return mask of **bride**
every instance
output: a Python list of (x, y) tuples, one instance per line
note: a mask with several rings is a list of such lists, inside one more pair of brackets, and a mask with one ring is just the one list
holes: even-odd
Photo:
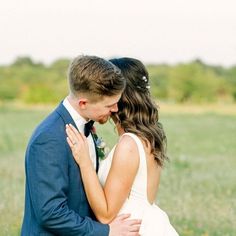
[(71, 125), (66, 125), (67, 140), (76, 161), (80, 167), (84, 185), (88, 200), (91, 207), (98, 220), (103, 223), (110, 223), (118, 214), (125, 213), (130, 213), (132, 218), (137, 218), (142, 219), (142, 224), (139, 233), (145, 236), (179, 236), (170, 223), (167, 214), (154, 203), (156, 198), (162, 168), (167, 158), (165, 154), (165, 136), (161, 126), (158, 120), (158, 111), (156, 106), (151, 99), (149, 89), (149, 79), (147, 70), (139, 60), (130, 58), (120, 58), (111, 60), (113, 64), (120, 68), (127, 81), (126, 87), (118, 104), (119, 111), (113, 114), (112, 117), (119, 135), (119, 141), (113, 148), (106, 159), (101, 161), (99, 171), (97, 176), (90, 158), (86, 137)]

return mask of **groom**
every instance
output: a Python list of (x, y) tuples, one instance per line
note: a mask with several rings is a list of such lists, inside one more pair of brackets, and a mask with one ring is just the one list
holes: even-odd
[[(21, 233), (22, 236), (35, 236), (42, 235), (46, 236), (59, 235), (71, 236), (74, 235), (80, 236), (81, 235), (100, 236), (139, 235), (137, 229), (140, 225), (140, 220), (127, 220), (128, 215), (119, 216), (108, 225), (97, 222), (88, 203), (81, 178), (80, 170), (73, 157), (70, 149), (66, 141), (65, 125), (70, 123), (77, 127), (80, 132), (84, 132), (84, 128), (88, 126), (86, 124), (90, 119), (101, 123), (105, 123), (110, 115), (118, 110), (117, 103), (125, 86), (125, 80), (118, 69), (112, 64), (104, 59), (93, 56), (81, 56), (74, 59), (71, 64), (69, 69), (68, 76), (70, 90), (69, 94), (59, 106), (37, 127), (30, 140), (27, 148), (25, 161), (26, 181), (25, 206), (24, 218)], [(96, 151), (92, 137), (88, 130), (88, 138), (90, 149), (90, 155), (94, 164), (94, 168), (98, 169), (98, 160), (96, 156)]]

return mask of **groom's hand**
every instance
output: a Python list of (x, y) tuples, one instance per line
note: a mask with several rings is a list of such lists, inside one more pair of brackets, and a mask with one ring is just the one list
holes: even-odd
[(118, 216), (109, 224), (110, 228), (110, 231), (109, 236), (140, 236), (139, 231), (141, 223), (141, 220), (135, 219), (128, 219), (130, 216), (130, 214), (123, 214)]

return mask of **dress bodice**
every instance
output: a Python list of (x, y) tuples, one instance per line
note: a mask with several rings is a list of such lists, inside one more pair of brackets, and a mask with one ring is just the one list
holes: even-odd
[[(135, 179), (130, 192), (129, 198), (136, 198), (140, 199), (144, 201), (147, 201), (147, 171), (146, 156), (143, 145), (140, 139), (138, 136), (132, 133), (126, 133), (121, 136), (127, 135), (131, 137), (135, 142), (138, 148), (139, 156), (140, 157), (139, 166)], [(98, 174), (100, 182), (104, 186), (106, 180), (112, 163), (114, 151), (116, 147), (115, 145), (107, 157), (107, 158), (100, 163), (100, 166)]]
[[(132, 133), (126, 133), (121, 136), (127, 135), (131, 137), (135, 142), (137, 146), (140, 158), (138, 170), (133, 183), (130, 193), (128, 197), (125, 201), (118, 214), (127, 213), (131, 214), (131, 218), (142, 219), (142, 224), (139, 233), (143, 236), (149, 236), (153, 235), (164, 236), (179, 236), (175, 230), (170, 223), (167, 214), (156, 205), (148, 203), (147, 192), (147, 167), (146, 156), (143, 144), (138, 136)], [(98, 175), (100, 182), (104, 186), (110, 169), (112, 164), (113, 157), (116, 146), (114, 146), (107, 158), (102, 161), (99, 168)]]
[[(128, 197), (126, 200), (119, 213), (131, 213), (131, 217), (134, 218), (142, 218), (143, 214), (143, 209), (146, 207), (142, 207), (140, 206), (145, 206), (149, 204), (147, 198), (147, 172), (146, 157), (143, 145), (141, 141), (135, 134), (131, 133), (125, 133), (119, 138), (122, 138), (122, 136), (127, 135), (131, 137), (135, 142), (138, 148), (139, 156), (140, 158), (138, 170), (136, 175)], [(111, 151), (106, 159), (101, 162), (98, 174), (101, 184), (104, 186), (110, 169), (112, 164), (113, 157), (116, 146), (111, 150)], [(140, 207), (134, 207), (138, 205)]]

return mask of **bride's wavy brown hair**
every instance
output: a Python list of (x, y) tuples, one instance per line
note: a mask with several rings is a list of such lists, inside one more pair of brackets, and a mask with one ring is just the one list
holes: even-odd
[(158, 120), (158, 107), (151, 98), (149, 88), (149, 76), (147, 71), (143, 63), (136, 59), (130, 58), (119, 58), (109, 60), (116, 66), (120, 69), (123, 75), (126, 79), (126, 87), (124, 91), (118, 104), (118, 112), (113, 114), (112, 118), (118, 121), (125, 132), (130, 132), (135, 134), (144, 140), (146, 144), (150, 143), (151, 147), (151, 152), (153, 155), (159, 166), (163, 167), (164, 161), (168, 159), (166, 155), (166, 137), (163, 129), (161, 124)]

